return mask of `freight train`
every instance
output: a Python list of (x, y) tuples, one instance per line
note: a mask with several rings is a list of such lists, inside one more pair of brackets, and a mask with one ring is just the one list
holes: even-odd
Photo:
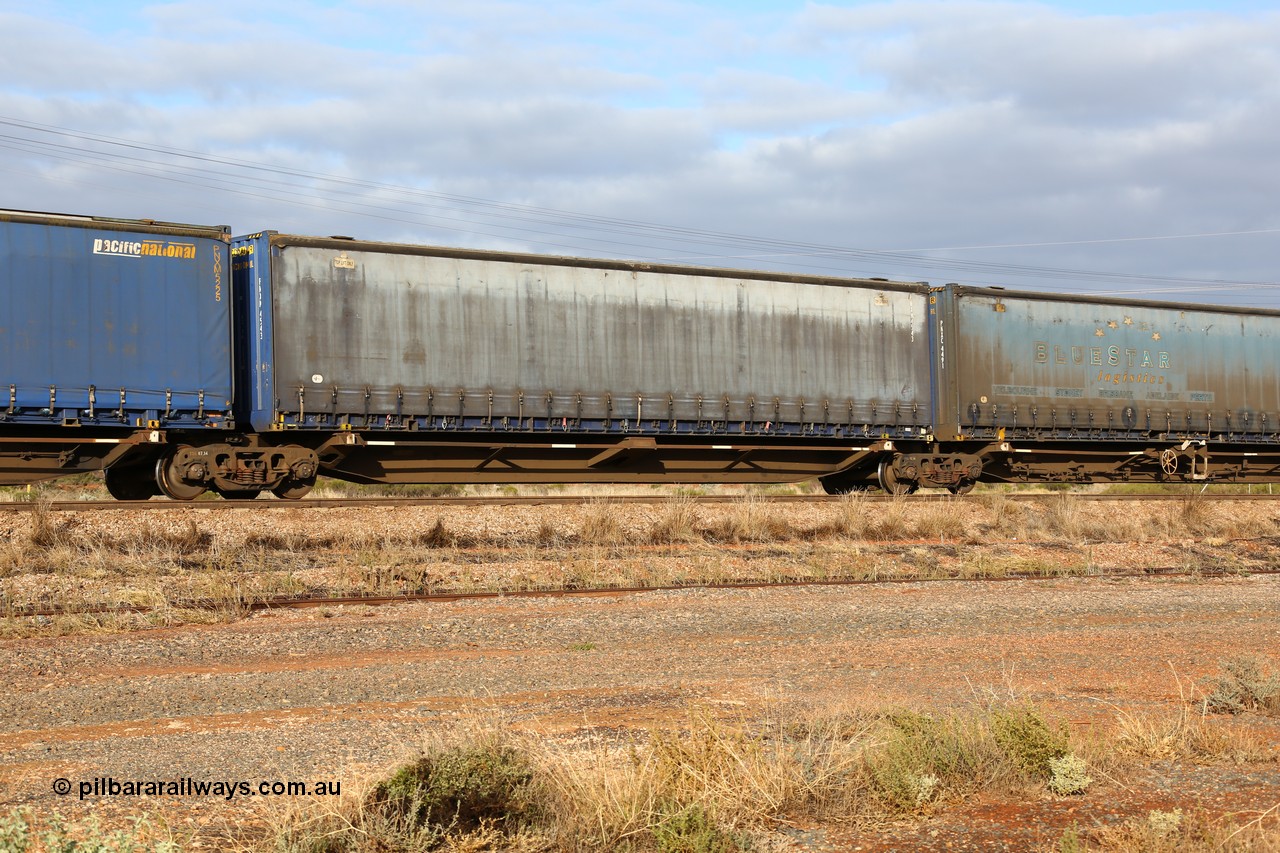
[(191, 500), (209, 490), (229, 498), (302, 497), (321, 475), (361, 483), (782, 483), (817, 478), (832, 494), (877, 487), (898, 494), (929, 486), (963, 494), (979, 482), (1280, 482), (1280, 312), (865, 279), (838, 278), (394, 244), (262, 232), (234, 238), (227, 227), (0, 211), (0, 484), (22, 484), (98, 470), (115, 498)]

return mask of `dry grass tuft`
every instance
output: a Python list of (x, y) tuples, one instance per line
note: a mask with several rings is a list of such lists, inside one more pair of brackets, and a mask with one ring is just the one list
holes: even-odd
[(308, 531), (292, 530), (255, 530), (246, 535), (243, 540), (243, 547), (250, 550), (300, 552), (334, 547), (337, 543), (337, 537), (326, 534), (315, 534)]
[(1113, 746), (1118, 752), (1142, 758), (1165, 760), (1192, 759), (1203, 761), (1222, 761), (1237, 764), (1256, 762), (1280, 762), (1280, 757), (1269, 740), (1250, 728), (1209, 716), (1217, 702), (1224, 705), (1216, 710), (1235, 713), (1243, 709), (1244, 698), (1280, 685), (1263, 675), (1260, 664), (1256, 659), (1243, 658), (1225, 662), (1222, 675), (1206, 681), (1212, 691), (1199, 700), (1195, 698), (1195, 687), (1174, 672), (1181, 700), (1177, 711), (1161, 714), (1141, 715), (1118, 708)]
[(144, 554), (158, 552), (167, 552), (185, 556), (209, 552), (213, 544), (214, 538), (212, 534), (199, 528), (193, 519), (187, 519), (185, 525), (180, 525), (176, 530), (163, 527), (153, 523), (148, 519), (144, 519), (143, 523), (133, 530), (118, 539), (112, 544), (115, 549), (127, 554)]
[(1280, 760), (1269, 741), (1248, 728), (1215, 722), (1204, 714), (1197, 713), (1185, 705), (1171, 713), (1141, 715), (1120, 709), (1117, 716), (1113, 747), (1123, 754), (1144, 759), (1218, 761), (1239, 764)]
[(40, 501), (31, 512), (30, 528), (27, 536), (28, 542), (34, 549), (51, 549), (59, 547), (76, 547), (78, 543), (75, 535), (73, 522), (64, 518), (56, 518), (47, 501)]
[(1190, 493), (1179, 502), (1178, 511), (1170, 517), (1170, 535), (1176, 535), (1180, 531), (1182, 535), (1211, 535), (1222, 531), (1223, 514), (1220, 505), (1201, 495)]
[(840, 497), (833, 528), (846, 537), (857, 540), (877, 540), (905, 538), (910, 528), (906, 521), (907, 506), (904, 499), (896, 499), (887, 505), (869, 501), (864, 492), (853, 492)]
[(709, 538), (722, 542), (743, 543), (783, 542), (797, 538), (797, 531), (784, 520), (771, 505), (754, 495), (749, 495), (733, 502), (727, 510), (709, 525), (706, 534)]
[(586, 544), (615, 547), (625, 544), (628, 538), (621, 521), (618, 505), (607, 500), (592, 500), (587, 506), (577, 537), (578, 541)]
[(1180, 809), (1150, 811), (1145, 817), (1131, 819), (1116, 826), (1100, 826), (1089, 833), (1091, 843), (1086, 846), (1079, 840), (1079, 832), (1073, 829), (1065, 833), (1057, 848), (1062, 851), (1098, 850), (1113, 853), (1277, 853), (1280, 849), (1280, 820), (1274, 813), (1278, 810), (1274, 807), (1255, 818), (1241, 823), (1239, 817), (1215, 820), (1200, 810), (1185, 813)]
[(924, 504), (916, 520), (915, 531), (918, 538), (928, 541), (944, 542), (964, 539), (968, 537), (968, 522), (957, 510), (960, 502), (954, 501)]
[(540, 547), (547, 548), (557, 547), (563, 544), (566, 539), (555, 525), (544, 519), (539, 524), (539, 526), (533, 537), (533, 544)]
[(465, 547), (468, 543), (463, 537), (447, 528), (442, 518), (437, 518), (432, 526), (426, 530), (401, 536), (398, 543), (412, 547), (437, 548), (446, 548)]
[(690, 496), (678, 495), (665, 505), (662, 513), (649, 529), (648, 540), (655, 544), (677, 544), (694, 542), (702, 538), (698, 531), (699, 517), (696, 504)]
[(1010, 538), (1024, 525), (1026, 518), (1025, 507), (1020, 503), (1012, 500), (1006, 492), (992, 492), (980, 496), (981, 503), (990, 516), (989, 528), (992, 533), (1005, 538)]
[(1039, 512), (1036, 517), (1039, 530), (1049, 536), (1071, 540), (1083, 540), (1096, 539), (1103, 529), (1091, 515), (1079, 499), (1068, 493), (1062, 492), (1042, 504), (1036, 503)]
[(856, 540), (871, 541), (919, 540), (944, 542), (970, 538), (969, 524), (953, 502), (915, 503), (900, 495), (887, 503), (869, 501), (864, 493), (856, 492), (842, 496), (830, 522), (818, 529), (817, 533), (828, 533)]

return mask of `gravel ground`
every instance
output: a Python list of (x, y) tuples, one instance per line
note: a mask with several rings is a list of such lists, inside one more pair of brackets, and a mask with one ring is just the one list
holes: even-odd
[[(267, 612), (231, 624), (0, 641), (0, 805), (116, 816), (154, 811), (201, 831), (208, 847), (223, 829), (258, 821), (267, 799), (77, 797), (78, 784), (91, 779), (334, 780), (349, 784), (406, 756), (428, 734), (476, 713), (499, 712), (508, 724), (568, 739), (586, 732), (676, 722), (693, 702), (756, 710), (772, 702), (898, 704), (937, 709), (1015, 695), (1047, 706), (1079, 726), (1101, 724), (1121, 708), (1177, 708), (1186, 682), (1214, 674), (1223, 660), (1250, 650), (1275, 663), (1280, 643), (1280, 576), (1223, 579), (1055, 580), (716, 591), (696, 590), (566, 598), (531, 598)], [(852, 835), (821, 827), (795, 828), (783, 839), (795, 849), (1026, 849), (1052, 842), (1066, 825), (1141, 815), (1156, 802), (1225, 811), (1280, 804), (1280, 772), (1266, 764), (1231, 768), (1158, 767), (1142, 778), (1099, 784), (1084, 797), (1020, 804), (983, 802), (962, 814), (942, 812), (920, 825)], [(1272, 718), (1251, 721), (1280, 743), (1280, 728)], [(57, 777), (72, 781), (73, 793), (59, 798), (50, 788)]]

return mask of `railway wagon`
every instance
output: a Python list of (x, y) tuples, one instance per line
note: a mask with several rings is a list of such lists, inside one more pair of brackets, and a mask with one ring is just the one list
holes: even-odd
[(228, 497), (301, 497), (323, 474), (363, 483), (655, 482), (786, 482), (818, 477), (831, 493), (878, 486), (896, 493), (930, 485), (961, 493), (982, 481), (1280, 482), (1280, 312), (849, 279), (365, 242), (264, 232), (231, 240), (226, 228), (9, 211), (0, 213), (0, 391), (0, 483), (26, 483), (82, 471), (105, 470), (107, 487), (117, 498), (193, 498), (210, 489)]
[(1280, 475), (1280, 312), (1162, 302), (1009, 291), (952, 285), (934, 292), (937, 434), (965, 452), (981, 454), (983, 480), (1085, 482), (1126, 481), (1275, 481)]
[(155, 448), (170, 435), (226, 429), (231, 423), (233, 403), (231, 299), (228, 228), (0, 210), (0, 483), (27, 483), (81, 471), (100, 469), (128, 458), (133, 464), (157, 458)]
[(899, 439), (925, 436), (932, 426), (927, 289), (920, 285), (365, 242), (264, 232), (234, 239), (232, 253), (241, 324), (242, 419), (268, 441), (312, 448), (323, 474), (365, 483), (659, 482), (788, 482), (865, 467)]

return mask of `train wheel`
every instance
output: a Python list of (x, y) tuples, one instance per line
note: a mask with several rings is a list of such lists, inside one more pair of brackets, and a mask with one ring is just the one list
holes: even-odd
[(304, 480), (289, 479), (272, 489), (273, 494), (282, 499), (289, 500), (296, 500), (304, 497), (313, 489), (316, 479), (312, 477)]
[(104, 479), (108, 493), (117, 500), (128, 501), (147, 500), (156, 495), (161, 494), (157, 484), (141, 470), (136, 468), (121, 469), (112, 467), (104, 470)]
[(948, 487), (948, 491), (953, 495), (959, 496), (966, 495), (972, 492), (976, 485), (976, 481), (970, 480), (962, 480), (959, 484)]
[(879, 484), (884, 491), (892, 495), (909, 495), (918, 490), (918, 483), (899, 479), (895, 471), (891, 460), (886, 459), (880, 462), (878, 473)]
[(178, 464), (175, 456), (171, 455), (157, 460), (155, 471), (155, 480), (161, 493), (175, 500), (184, 501), (194, 500), (207, 490), (207, 486), (201, 481), (185, 479), (192, 473), (186, 465)]

